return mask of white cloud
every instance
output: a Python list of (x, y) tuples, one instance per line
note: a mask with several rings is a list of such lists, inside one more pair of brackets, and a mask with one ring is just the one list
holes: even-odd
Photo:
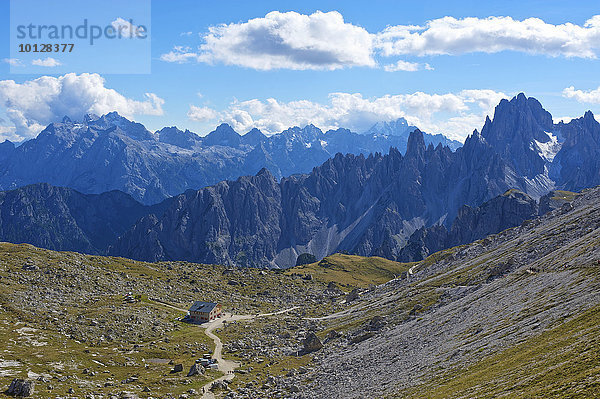
[(111, 24), (115, 31), (117, 37), (128, 38), (132, 38), (139, 37), (147, 35), (147, 32), (143, 26), (138, 26), (120, 17), (111, 22)]
[(549, 24), (538, 18), (529, 18), (521, 21), (508, 17), (469, 18), (459, 19), (449, 16), (429, 21), (423, 26), (409, 26), (405, 25), (391, 26), (378, 34), (376, 46), (384, 56), (399, 55), (415, 55), (419, 56), (449, 54), (454, 55), (476, 52), (493, 53), (508, 50), (552, 56), (595, 58), (600, 47), (600, 15), (596, 15), (581, 25), (569, 23), (557, 25)]
[(3, 62), (8, 64), (12, 66), (23, 66), (23, 64), (21, 60), (17, 58), (5, 58), (4, 57)]
[(0, 142), (4, 142), (5, 140), (16, 141), (20, 141), (21, 139), (20, 137), (15, 134), (15, 128), (11, 126), (0, 126)]
[(359, 132), (367, 129), (374, 123), (380, 121), (390, 121), (403, 116), (412, 124), (428, 132), (435, 133), (442, 133), (454, 139), (462, 140), (475, 129), (480, 129), (487, 115), (493, 115), (493, 111), (500, 99), (507, 98), (506, 94), (490, 90), (464, 90), (458, 93), (432, 94), (417, 92), (411, 94), (387, 95), (381, 97), (367, 98), (358, 93), (330, 93), (328, 103), (323, 104), (305, 100), (282, 102), (272, 98), (265, 100), (252, 99), (247, 101), (235, 101), (225, 110), (219, 113), (219, 120), (228, 123), (237, 131), (243, 133), (255, 127), (268, 134), (278, 133), (291, 126), (303, 126), (311, 123), (325, 130), (343, 127)]
[(206, 107), (199, 107), (191, 105), (187, 115), (189, 119), (194, 121), (201, 122), (207, 121), (215, 119), (218, 115), (216, 111), (210, 108)]
[(576, 90), (573, 86), (563, 89), (563, 96), (567, 98), (572, 98), (581, 103), (585, 103), (600, 104), (600, 86), (596, 89), (587, 91), (580, 90)]
[[(339, 12), (318, 12), (308, 15), (291, 12), (274, 11), (261, 18), (209, 27), (207, 34), (201, 35), (204, 42), (196, 48), (177, 46), (160, 57), (163, 61), (180, 63), (194, 61), (212, 64), (220, 63), (264, 70), (285, 68), (298, 70), (315, 69), (331, 70), (355, 66), (378, 67), (378, 58), (402, 55), (418, 56), (455, 55), (478, 52), (493, 53), (504, 51), (514, 51), (540, 55), (588, 58), (597, 58), (600, 47), (600, 15), (595, 15), (581, 25), (571, 23), (555, 24), (547, 23), (538, 17), (519, 20), (504, 16), (492, 16), (485, 18), (470, 17), (459, 19), (449, 16), (428, 21), (423, 26), (411, 25), (401, 25), (389, 26), (381, 32), (369, 32), (364, 28), (346, 22)], [(385, 71), (414, 71), (419, 69), (414, 63), (403, 61), (383, 66)], [(429, 64), (424, 64), (421, 68), (430, 69)]]
[(344, 22), (343, 16), (337, 12), (325, 12), (317, 11), (309, 16), (295, 12), (284, 12), (272, 11), (262, 18), (257, 18), (244, 22), (209, 27), (209, 32), (203, 36), (204, 42), (196, 52), (184, 47), (175, 47), (173, 51), (161, 56), (162, 60), (170, 62), (183, 62), (195, 60), (201, 62), (241, 66), (261, 70), (267, 70), (284, 68), (297, 70), (316, 69), (332, 70), (350, 66), (377, 66), (373, 56), (373, 35), (367, 32), (364, 28)]
[(145, 100), (141, 101), (130, 99), (113, 89), (105, 87), (105, 81), (100, 75), (84, 73), (80, 75), (71, 73), (59, 77), (43, 76), (34, 80), (17, 83), (12, 80), (6, 80), (0, 81), (0, 106), (5, 108), (6, 114), (16, 128), (15, 134), (22, 139), (32, 138), (48, 124), (59, 120), (66, 115), (75, 120), (80, 119), (84, 113), (104, 114), (115, 110), (126, 117), (130, 118), (134, 115), (163, 115), (162, 105), (165, 101), (152, 93), (145, 93)]
[(553, 123), (556, 124), (562, 122), (566, 124), (567, 124), (572, 120), (577, 118), (575, 117), (565, 116), (567, 117), (553, 117)]
[(44, 59), (36, 59), (32, 60), (31, 64), (36, 66), (49, 67), (54, 67), (62, 65), (63, 64), (59, 61), (51, 57), (48, 57)]
[(194, 33), (191, 31), (186, 31), (188, 32), (184, 32), (180, 33), (180, 36), (190, 36)]
[(423, 69), (428, 70), (434, 70), (428, 63), (423, 64), (411, 62), (400, 60), (393, 64), (385, 65), (383, 69), (387, 72), (393, 72), (400, 71), (413, 72), (418, 71)]
[(191, 47), (183, 46), (175, 46), (173, 50), (168, 53), (163, 54), (159, 57), (163, 61), (175, 63), (183, 63), (191, 61), (198, 60), (198, 54), (192, 51)]

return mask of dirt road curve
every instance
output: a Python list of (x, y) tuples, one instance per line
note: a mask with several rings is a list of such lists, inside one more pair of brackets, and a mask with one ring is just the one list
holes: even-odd
[(205, 332), (208, 337), (212, 339), (215, 344), (215, 348), (212, 357), (218, 361), (219, 369), (224, 375), (223, 376), (206, 384), (203, 388), (203, 399), (215, 399), (214, 395), (210, 390), (211, 385), (216, 381), (220, 381), (225, 380), (230, 381), (235, 377), (234, 370), (240, 366), (239, 362), (223, 359), (222, 354), (222, 343), (218, 336), (213, 333), (214, 330), (223, 326), (224, 322), (229, 322), (245, 320), (253, 320), (257, 317), (262, 317), (281, 314), (297, 309), (297, 306), (277, 312), (260, 314), (254, 316), (248, 315), (234, 315), (225, 313), (222, 317), (208, 323), (203, 324), (202, 327), (206, 328)]

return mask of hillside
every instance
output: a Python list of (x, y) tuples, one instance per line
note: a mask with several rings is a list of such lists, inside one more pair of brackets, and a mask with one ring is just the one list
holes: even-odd
[(380, 257), (362, 257), (353, 255), (341, 254), (334, 254), (324, 258), (321, 261), (310, 264), (293, 267), (285, 271), (285, 275), (300, 274), (309, 274), (316, 280), (326, 284), (332, 282), (342, 286), (342, 289), (350, 290), (355, 287), (366, 288), (374, 284), (382, 284), (395, 278), (408, 271), (410, 264), (396, 262)]
[(584, 191), (571, 205), (526, 222), (520, 226), (469, 244), (439, 252), (416, 264), (407, 278), (399, 278), (361, 293), (348, 309), (321, 319), (324, 327), (319, 336), (330, 337), (313, 368), (306, 378), (286, 379), (285, 383), (304, 381), (306, 392), (295, 397), (363, 398), (367, 394), (372, 397), (420, 397), (451, 398), (508, 396), (518, 398), (545, 397), (593, 397), (597, 394), (600, 359), (597, 355), (600, 336), (596, 316), (600, 303), (600, 188)]
[[(110, 258), (44, 250), (32, 246), (0, 243), (0, 379), (0, 390), (4, 391), (14, 377), (27, 378), (36, 382), (35, 397), (48, 398), (67, 395), (80, 397), (134, 394), (144, 396), (180, 395), (192, 389), (200, 391), (201, 387), (221, 375), (215, 371), (209, 371), (203, 376), (185, 377), (194, 360), (213, 349), (213, 343), (204, 333), (204, 328), (179, 321), (194, 300), (219, 301), (226, 311), (252, 315), (261, 312), (272, 312), (302, 304), (304, 314), (314, 314), (309, 301), (322, 302), (324, 286), (316, 282), (293, 278), (274, 272), (267, 273), (254, 269), (237, 270), (211, 265), (176, 263), (149, 264), (120, 258)], [(268, 359), (287, 359), (286, 355), (269, 347)], [(174, 363), (185, 366), (184, 372), (171, 373)], [(123, 299), (128, 293), (141, 299), (132, 303)], [(299, 346), (297, 337), (288, 338), (288, 345)], [(335, 308), (328, 305), (314, 310), (322, 313)], [(299, 317), (295, 323), (302, 330), (306, 322)], [(256, 330), (260, 330), (262, 322), (256, 321)], [(258, 344), (257, 349), (268, 348)]]

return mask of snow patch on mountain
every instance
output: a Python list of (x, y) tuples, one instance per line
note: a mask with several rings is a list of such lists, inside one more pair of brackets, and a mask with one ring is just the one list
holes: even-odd
[(550, 140), (546, 142), (541, 142), (534, 140), (536, 146), (538, 150), (539, 155), (547, 161), (552, 162), (557, 154), (560, 150), (563, 144), (559, 140), (557, 136), (550, 132), (545, 132), (548, 136)]

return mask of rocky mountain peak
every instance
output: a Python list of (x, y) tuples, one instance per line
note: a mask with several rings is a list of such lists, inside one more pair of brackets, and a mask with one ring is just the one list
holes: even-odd
[(312, 124), (310, 124), (301, 128), (297, 126), (287, 129), (280, 134), (287, 139), (292, 141), (299, 140), (305, 143), (311, 143), (323, 136), (323, 132), (317, 127)]
[(411, 157), (423, 156), (423, 155), (426, 150), (426, 145), (424, 140), (423, 133), (419, 129), (415, 129), (415, 130), (411, 132), (408, 139), (407, 146), (406, 157), (410, 158)]
[(159, 141), (165, 143), (188, 149), (192, 149), (195, 145), (201, 141), (200, 137), (194, 133), (188, 130), (183, 131), (174, 126), (170, 127), (166, 127), (156, 132)]
[(583, 119), (588, 122), (595, 123), (597, 124), (598, 122), (595, 118), (594, 113), (593, 115), (592, 111), (589, 110), (585, 112)]
[(255, 147), (259, 146), (264, 141), (268, 140), (267, 136), (262, 133), (259, 129), (255, 128), (254, 128), (242, 136), (242, 142), (245, 144), (251, 145)]
[(88, 126), (92, 127), (98, 130), (109, 130), (114, 129), (118, 134), (121, 133), (125, 136), (135, 140), (142, 141), (146, 140), (153, 141), (155, 140), (154, 135), (141, 124), (130, 120), (122, 116), (115, 111), (113, 111), (104, 115), (97, 119), (88, 123)]
[(100, 118), (99, 117), (98, 115), (92, 113), (88, 113), (84, 115), (83, 119), (85, 124), (89, 124), (91, 122), (95, 121)]
[(204, 138), (203, 143), (206, 145), (218, 145), (225, 146), (238, 147), (241, 141), (241, 137), (230, 125), (226, 123), (221, 123), (215, 130), (211, 132)]
[(535, 98), (527, 97), (521, 93), (509, 101), (503, 98), (495, 109), (493, 120), (487, 118), (483, 128), (481, 134), (499, 155), (511, 161), (518, 173), (531, 178), (544, 172), (545, 159), (541, 155), (538, 143), (546, 143), (552, 140), (548, 133), (552, 131), (554, 126), (551, 114), (545, 110)]
[(275, 178), (268, 168), (264, 167), (260, 169), (256, 174), (257, 177), (264, 177), (270, 179), (276, 180)]
[(363, 134), (385, 135), (398, 136), (406, 136), (413, 130), (417, 128), (414, 126), (409, 126), (409, 125), (406, 119), (401, 117), (395, 120), (389, 121), (385, 121), (377, 122)]

